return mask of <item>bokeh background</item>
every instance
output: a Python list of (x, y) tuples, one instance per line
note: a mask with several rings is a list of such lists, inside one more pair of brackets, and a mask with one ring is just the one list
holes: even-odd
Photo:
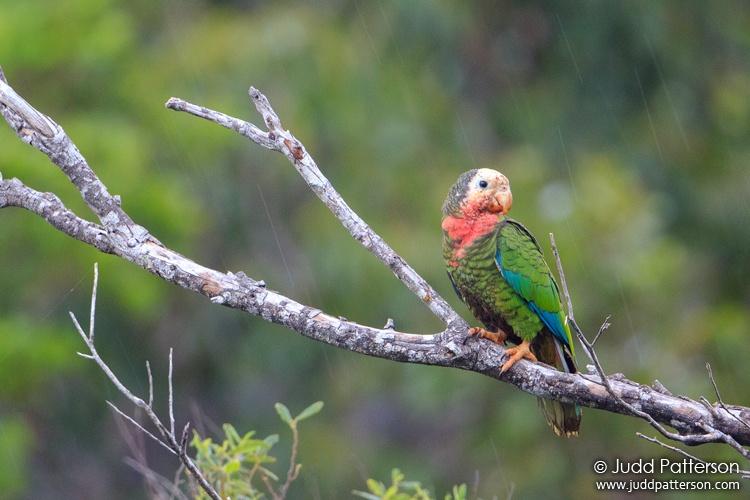
[[(267, 94), (286, 127), (299, 138), (349, 204), (467, 318), (445, 275), (441, 254), (440, 206), (450, 185), (466, 169), (488, 166), (508, 175), (516, 198), (512, 215), (533, 230), (550, 257), (548, 232), (556, 233), (579, 323), (591, 336), (609, 314), (613, 325), (596, 346), (606, 370), (649, 385), (656, 378), (675, 394), (714, 399), (704, 365), (710, 361), (725, 402), (749, 406), (750, 258), (750, 10), (745, 2), (366, 1), (0, 0), (0, 64), (18, 93), (62, 125), (111, 191), (122, 196), (125, 211), (167, 245), (206, 266), (245, 273), (296, 300), (368, 325), (382, 326), (390, 316), (400, 331), (435, 333), (443, 326), (394, 276), (356, 243), (308, 189), (283, 156), (265, 150), (216, 125), (163, 108), (168, 97), (175, 96), (259, 123), (246, 91), (251, 84)], [(325, 346), (175, 287), (122, 260), (102, 254), (59, 233), (33, 214), (10, 208), (0, 212), (0, 493), (3, 498), (146, 498), (143, 477), (123, 461), (140, 449), (152, 470), (171, 478), (178, 462), (164, 450), (122, 430), (105, 399), (133, 411), (94, 364), (75, 354), (85, 349), (66, 312), (87, 318), (95, 261), (101, 266), (96, 338), (102, 355), (131, 390), (147, 395), (146, 359), (155, 373), (157, 408), (165, 414), (168, 350), (174, 347), (177, 424), (191, 421), (205, 437), (221, 438), (220, 423), (230, 422), (241, 432), (280, 433), (278, 473), (284, 473), (290, 439), (272, 406), (279, 400), (296, 412), (317, 400), (325, 401), (324, 412), (301, 425), (301, 475), (289, 494), (294, 498), (349, 498), (370, 476), (386, 482), (393, 466), (442, 495), (455, 483), (469, 483), (472, 498), (595, 498), (593, 461), (677, 456), (635, 437), (635, 431), (655, 434), (643, 421), (587, 410), (579, 439), (558, 439), (545, 424), (534, 398), (500, 382), (472, 373), (376, 360)], [(77, 214), (94, 219), (64, 175), (4, 125), (0, 129), (0, 171), (39, 190), (56, 192)], [(712, 445), (690, 450), (708, 461), (739, 460), (727, 447)]]

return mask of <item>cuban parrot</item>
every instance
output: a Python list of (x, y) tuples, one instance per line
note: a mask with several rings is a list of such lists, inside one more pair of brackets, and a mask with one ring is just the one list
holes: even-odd
[[(545, 363), (567, 373), (577, 373), (571, 334), (566, 315), (563, 311), (559, 291), (538, 243), (524, 226), (506, 216), (512, 205), (512, 196), (508, 179), (501, 173), (491, 169), (484, 168), (465, 171), (451, 188), (442, 209), (443, 249), (447, 272), (457, 294), (486, 329), (472, 328), (469, 333), (503, 345), (507, 340), (517, 345), (507, 350), (508, 359), (501, 368), (503, 373), (522, 358)], [(558, 435), (578, 435), (582, 410), (576, 405), (538, 398), (539, 404), (548, 423)]]

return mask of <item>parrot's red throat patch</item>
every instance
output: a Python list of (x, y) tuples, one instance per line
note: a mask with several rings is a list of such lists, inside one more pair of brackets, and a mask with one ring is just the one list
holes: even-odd
[[(452, 240), (453, 256), (457, 259), (465, 257), (465, 249), (473, 243), (478, 237), (483, 236), (494, 230), (494, 229), (500, 218), (497, 213), (485, 213), (473, 218), (467, 218), (451, 216), (446, 217), (442, 223), (442, 227), (447, 237)], [(454, 260), (450, 260), (454, 268), (458, 265)]]

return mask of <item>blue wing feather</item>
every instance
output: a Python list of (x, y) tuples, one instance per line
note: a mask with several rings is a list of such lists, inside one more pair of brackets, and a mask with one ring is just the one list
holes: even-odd
[[(504, 278), (521, 297), (531, 310), (538, 315), (544, 324), (548, 327), (555, 337), (566, 346), (570, 348), (570, 339), (563, 325), (558, 312), (552, 312), (543, 310), (533, 301), (526, 298), (533, 296), (532, 291), (533, 284), (531, 280), (517, 273), (510, 271), (502, 266), (502, 259), (500, 249), (498, 248), (495, 255), (495, 261)], [(552, 282), (555, 287), (554, 280)]]

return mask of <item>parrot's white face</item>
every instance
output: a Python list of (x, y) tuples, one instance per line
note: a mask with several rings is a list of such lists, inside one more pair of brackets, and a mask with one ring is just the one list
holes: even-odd
[(469, 182), (464, 200), (465, 210), (478, 215), (484, 212), (489, 212), (495, 214), (506, 215), (512, 206), (512, 195), (507, 177), (495, 170), (486, 168), (476, 170), (478, 171)]

